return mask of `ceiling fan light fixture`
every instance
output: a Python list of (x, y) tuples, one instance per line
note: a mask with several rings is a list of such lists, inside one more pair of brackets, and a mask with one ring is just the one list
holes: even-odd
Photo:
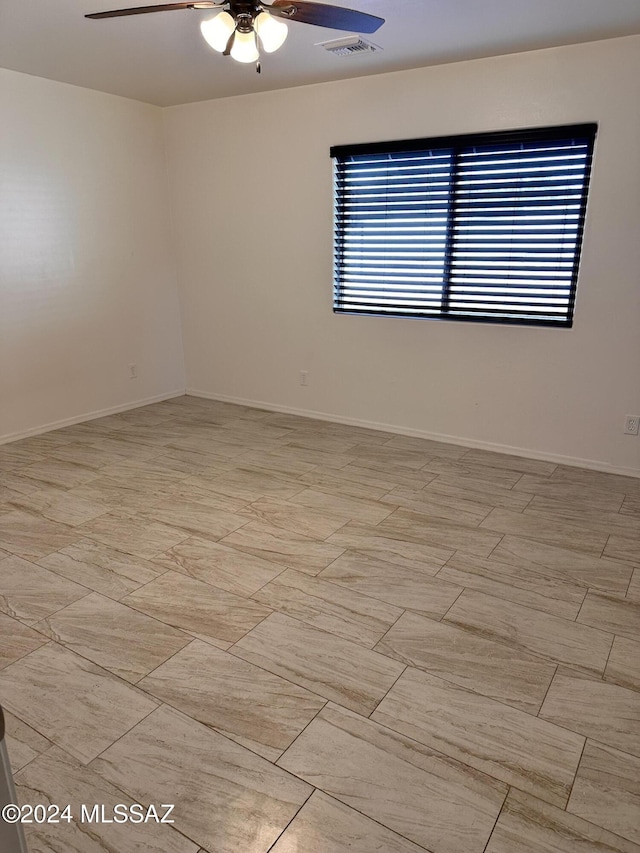
[(226, 49), (228, 42), (236, 27), (235, 21), (230, 13), (223, 11), (212, 18), (201, 22), (200, 26), (202, 35), (209, 45), (215, 50), (222, 53)]
[(256, 36), (253, 30), (246, 32), (236, 29), (234, 41), (230, 53), (231, 57), (237, 61), (244, 63), (252, 63), (259, 61), (259, 53), (256, 41)]
[(288, 25), (270, 15), (265, 11), (261, 11), (255, 19), (254, 24), (255, 31), (259, 37), (265, 52), (270, 53), (274, 52), (282, 46), (288, 35)]

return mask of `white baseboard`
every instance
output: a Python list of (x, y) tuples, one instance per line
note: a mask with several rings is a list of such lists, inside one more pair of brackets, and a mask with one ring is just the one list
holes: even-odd
[(408, 436), (422, 438), (475, 449), (480, 449), (593, 470), (640, 478), (640, 470), (621, 466), (617, 466), (604, 462), (559, 454), (542, 452), (528, 448), (524, 448), (471, 439), (466, 437), (435, 433), (408, 428), (392, 424), (375, 422), (316, 411), (207, 392), (192, 388), (186, 388), (187, 395), (230, 403), (325, 421), (355, 426)]
[(46, 424), (21, 432), (0, 436), (0, 445), (52, 431), (64, 427), (135, 409), (147, 405), (186, 395), (184, 388), (175, 391), (103, 409), (81, 414), (65, 419)]

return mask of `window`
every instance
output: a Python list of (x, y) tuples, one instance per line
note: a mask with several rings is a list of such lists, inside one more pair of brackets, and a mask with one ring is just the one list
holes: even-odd
[(593, 149), (597, 125), (588, 124), (535, 130), (333, 147), (335, 186), (335, 258), (334, 311), (343, 313), (571, 327)]

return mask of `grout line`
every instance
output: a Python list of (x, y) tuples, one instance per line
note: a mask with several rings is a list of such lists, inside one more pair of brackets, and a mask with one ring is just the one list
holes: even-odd
[[(312, 790), (309, 795), (296, 811), (292, 817), (283, 828), (266, 852), (267, 853), (271, 853), (279, 842), (284, 836), (292, 824), (309, 801), (318, 789), (315, 786), (311, 785)], [(301, 777), (294, 776), (297, 780)], [(311, 784), (307, 782), (306, 784)]]
[(583, 734), (584, 740), (579, 759), (576, 765), (576, 769), (572, 779), (570, 787), (564, 809), (568, 814), (572, 814), (568, 810), (569, 801), (570, 801), (577, 778), (587, 744), (587, 737)]
[(556, 664), (554, 671), (550, 679), (546, 689), (543, 697), (540, 703), (537, 711), (534, 716), (539, 717), (541, 711), (543, 707), (547, 697), (549, 691), (558, 673), (559, 667), (560, 669), (560, 664)]
[(498, 823), (505, 809), (506, 803), (512, 789), (512, 785), (507, 785), (507, 790), (503, 802), (497, 815), (490, 833), (489, 834), (487, 841), (483, 849), (483, 853), (486, 853)]
[[(408, 668), (408, 665), (405, 664), (403, 668), (394, 681), (381, 698), (377, 700), (375, 706), (372, 710), (366, 717), (370, 720), (372, 716), (379, 707), (384, 700), (395, 686), (399, 680), (404, 674)], [(378, 722), (377, 720), (372, 722)], [(391, 728), (390, 726), (387, 728)]]

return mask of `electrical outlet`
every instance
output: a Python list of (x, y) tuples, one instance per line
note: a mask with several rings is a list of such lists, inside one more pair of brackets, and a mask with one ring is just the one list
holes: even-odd
[(137, 365), (135, 364), (130, 364), (128, 365), (129, 371), (129, 378), (132, 379), (136, 379), (137, 377)]
[(640, 427), (640, 415), (626, 415), (625, 422), (624, 433), (631, 435), (638, 435)]
[(300, 385), (303, 386), (308, 386), (309, 382), (308, 381), (308, 371), (304, 370), (300, 372)]

